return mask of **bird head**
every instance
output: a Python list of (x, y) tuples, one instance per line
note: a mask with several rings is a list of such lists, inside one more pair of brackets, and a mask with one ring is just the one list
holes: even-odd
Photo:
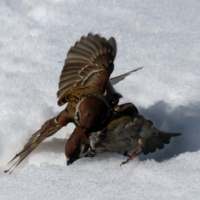
[(104, 99), (100, 96), (98, 95), (90, 95), (86, 97), (85, 97), (79, 101), (79, 102), (76, 107), (75, 116), (76, 124), (80, 126), (85, 131), (93, 131), (97, 130), (101, 127), (102, 127), (109, 117), (111, 113), (111, 109)]

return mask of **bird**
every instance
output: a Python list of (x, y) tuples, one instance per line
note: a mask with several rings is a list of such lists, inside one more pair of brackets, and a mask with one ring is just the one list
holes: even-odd
[(14, 157), (9, 163), (14, 162), (10, 169), (3, 171), (11, 173), (36, 147), (48, 137), (53, 135), (69, 123), (75, 123), (75, 128), (69, 139), (67, 141), (65, 148), (65, 153), (69, 163), (73, 160), (79, 147), (82, 142), (87, 140), (91, 132), (101, 130), (108, 123), (113, 111), (113, 107), (118, 104), (119, 100), (122, 96), (121, 94), (115, 91), (113, 85), (124, 79), (125, 77), (142, 68), (142, 67), (137, 68), (119, 76), (110, 79), (110, 76), (114, 69), (114, 61), (117, 51), (117, 45), (114, 37), (109, 38), (108, 40), (98, 34), (89, 33), (87, 36), (82, 36), (80, 40), (75, 43), (68, 51), (60, 77), (57, 95), (58, 99), (58, 106), (67, 105), (58, 115), (46, 121), (39, 130), (34, 133), (25, 145), (23, 149), (18, 153)]
[[(147, 155), (148, 153), (152, 153), (156, 151), (156, 149), (164, 149), (165, 145), (170, 143), (170, 138), (173, 137), (180, 136), (182, 133), (170, 133), (159, 130), (155, 127), (152, 121), (147, 119), (143, 116), (139, 114), (138, 110), (134, 104), (130, 103), (124, 103), (126, 104), (116, 105), (115, 107), (115, 111), (108, 125), (100, 131), (92, 132), (88, 140), (82, 143), (80, 149), (79, 158), (88, 157), (92, 157), (103, 152), (122, 152), (129, 158), (121, 163), (122, 166), (127, 163), (137, 156), (141, 154)], [(128, 155), (128, 152), (132, 150), (132, 154)]]

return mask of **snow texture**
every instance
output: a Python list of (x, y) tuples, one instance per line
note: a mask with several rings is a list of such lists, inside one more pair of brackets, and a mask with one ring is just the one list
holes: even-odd
[[(189, 199), (200, 200), (200, 195), (200, 102), (200, 5), (199, 0), (167, 0), (148, 0), (144, 1), (136, 0), (113, 1), (71, 0), (0, 0), (0, 7), (0, 36), (0, 96), (1, 100), (0, 107), (0, 199), (4, 200), (63, 199), (106, 199), (146, 200), (159, 199)], [(44, 142), (10, 175), (2, 171), (8, 168), (7, 162), (17, 153), (21, 150), (29, 138), (46, 120), (51, 118), (64, 108), (57, 107), (57, 93), (59, 77), (67, 51), (82, 35), (86, 35), (90, 32), (98, 33), (107, 38), (114, 36), (117, 42), (118, 49), (113, 77), (141, 66), (145, 68), (127, 77), (123, 82), (116, 85), (116, 89), (125, 96), (120, 103), (131, 102), (137, 106), (141, 114), (153, 121), (157, 128), (165, 131), (182, 132), (183, 136), (172, 138), (171, 143), (162, 150), (158, 150), (154, 153), (146, 156), (143, 155), (120, 168), (120, 164), (126, 157), (117, 153), (104, 153), (93, 158), (84, 158), (67, 167), (64, 152), (64, 147), (67, 139), (75, 126), (69, 125)]]

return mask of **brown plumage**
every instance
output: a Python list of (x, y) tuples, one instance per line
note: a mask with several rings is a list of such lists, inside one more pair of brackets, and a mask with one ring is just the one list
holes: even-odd
[(79, 158), (86, 156), (93, 156), (96, 154), (108, 151), (111, 152), (122, 152), (126, 155), (128, 151), (134, 149), (127, 160), (120, 164), (125, 164), (131, 160), (135, 157), (143, 153), (144, 154), (152, 153), (158, 149), (163, 149), (165, 145), (169, 143), (171, 137), (181, 136), (181, 133), (169, 133), (161, 131), (155, 128), (152, 121), (148, 120), (143, 116), (139, 114), (137, 109), (134, 105), (130, 103), (125, 104), (119, 105), (116, 106), (116, 111), (113, 115), (108, 125), (100, 131), (91, 133), (91, 134), (87, 143), (82, 143), (80, 150)]
[(113, 110), (113, 107), (118, 103), (118, 99), (122, 96), (116, 92), (112, 85), (112, 80), (114, 84), (122, 80), (131, 73), (141, 68), (139, 68), (112, 79), (109, 82), (109, 78), (114, 68), (113, 62), (115, 58), (117, 50), (115, 39), (112, 37), (108, 40), (98, 35), (94, 35), (90, 33), (86, 37), (82, 37), (80, 41), (76, 42), (74, 46), (69, 49), (63, 69), (60, 76), (59, 89), (57, 93), (58, 99), (58, 105), (61, 106), (67, 103), (67, 105), (65, 109), (55, 117), (49, 120), (42, 125), (41, 129), (34, 133), (25, 146), (10, 162), (15, 161), (11, 168), (4, 171), (11, 173), (18, 164), (27, 156), (43, 141), (48, 137), (54, 134), (64, 126), (66, 126), (69, 122), (73, 122), (77, 126), (66, 144), (65, 150), (67, 157), (72, 159), (75, 154), (73, 151), (79, 148), (80, 141), (88, 137), (91, 131), (96, 131), (103, 128), (108, 122)]
[(58, 99), (58, 105), (62, 105), (69, 102), (70, 96), (75, 95), (79, 100), (83, 94), (85, 94), (84, 90), (88, 89), (89, 90), (94, 89), (89, 93), (94, 94), (104, 94), (106, 86), (110, 76), (114, 68), (113, 62), (115, 58), (117, 49), (116, 46), (116, 40), (112, 37), (108, 40), (98, 35), (88, 34), (88, 37), (82, 37), (80, 41), (76, 42), (74, 46), (70, 48), (60, 77), (59, 85), (59, 89), (57, 93)]
[(70, 122), (66, 120), (66, 112), (64, 111), (62, 111), (58, 116), (48, 120), (42, 125), (41, 129), (34, 133), (29, 140), (25, 145), (23, 149), (17, 154), (15, 156), (9, 163), (10, 163), (15, 160), (16, 160), (12, 166), (7, 170), (3, 171), (6, 173), (8, 172), (10, 173), (25, 159), (36, 147), (48, 137), (51, 136), (59, 130), (68, 123)]
[(83, 129), (78, 126), (76, 126), (72, 134), (69, 139), (68, 138), (67, 145), (65, 147), (65, 154), (67, 158), (67, 163), (68, 165), (73, 163), (73, 162), (79, 158), (79, 153), (80, 155), (81, 149), (80, 151), (81, 144), (86, 144), (88, 142), (89, 136), (90, 135), (85, 134), (83, 130)]

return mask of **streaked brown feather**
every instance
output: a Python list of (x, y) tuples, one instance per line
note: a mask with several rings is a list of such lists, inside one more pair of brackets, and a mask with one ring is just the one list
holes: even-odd
[(14, 169), (33, 151), (36, 147), (48, 137), (53, 135), (65, 125), (70, 122), (70, 120), (67, 115), (65, 110), (64, 109), (58, 116), (46, 121), (42, 126), (41, 129), (34, 133), (29, 140), (25, 145), (23, 149), (17, 154), (14, 157), (9, 163), (13, 162), (16, 158), (17, 159), (9, 169), (4, 171), (5, 173), (9, 172), (11, 174)]
[(60, 80), (59, 87), (60, 85), (60, 89), (61, 88), (67, 84), (71, 83), (75, 83), (80, 80), (82, 79), (80, 77), (78, 80), (76, 76), (70, 76), (70, 78), (67, 78), (67, 76), (62, 76)]
[(32, 136), (29, 140), (24, 147), (22, 151), (21, 151), (17, 154), (16, 155), (9, 163), (10, 163), (16, 159), (17, 158), (18, 158), (11, 167), (7, 170), (4, 171), (7, 172), (12, 173), (12, 172), (24, 159), (26, 157), (44, 140), (48, 137), (50, 136), (59, 130), (62, 127), (57, 127), (57, 125), (55, 122), (55, 118), (49, 120), (44, 123), (40, 130), (39, 130), (35, 133)]
[[(67, 102), (65, 97), (76, 87), (82, 85), (87, 85), (91, 87), (96, 87), (96, 89), (99, 93), (103, 93), (105, 89), (107, 83), (112, 72), (114, 67), (113, 63), (116, 53), (116, 43), (114, 38), (111, 38), (108, 40), (98, 35), (94, 35), (89, 33), (87, 37), (81, 37), (80, 41), (76, 42), (74, 46), (70, 48), (69, 52), (67, 53), (67, 57), (65, 61), (65, 64), (61, 73), (59, 85), (59, 89), (57, 93), (58, 99), (58, 105), (62, 105)], [(98, 71), (102, 71), (103, 70), (106, 72), (98, 74)], [(72, 80), (74, 80), (74, 84), (72, 84)], [(73, 79), (71, 77), (73, 74)], [(73, 73), (70, 72), (73, 71)]]

